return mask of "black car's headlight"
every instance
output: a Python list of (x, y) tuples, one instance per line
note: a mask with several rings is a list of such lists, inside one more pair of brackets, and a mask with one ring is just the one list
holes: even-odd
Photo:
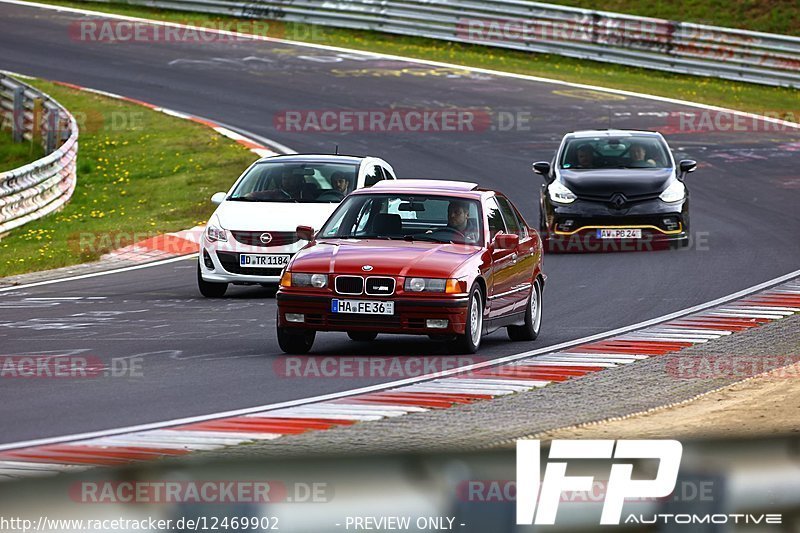
[(578, 197), (569, 189), (561, 183), (557, 181), (553, 181), (548, 187), (549, 198), (554, 202), (564, 204), (568, 204), (574, 202)]
[(684, 184), (680, 181), (675, 181), (662, 192), (659, 197), (663, 201), (669, 203), (679, 202), (685, 198), (685, 188)]

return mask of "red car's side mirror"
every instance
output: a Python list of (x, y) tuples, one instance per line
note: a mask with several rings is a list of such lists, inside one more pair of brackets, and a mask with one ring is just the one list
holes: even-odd
[(310, 241), (314, 239), (315, 231), (313, 227), (300, 225), (296, 227), (296, 232), (298, 239)]
[(502, 233), (498, 233), (495, 237), (495, 247), (498, 249), (502, 249), (506, 250), (511, 249), (515, 249), (519, 244), (519, 235), (515, 234)]

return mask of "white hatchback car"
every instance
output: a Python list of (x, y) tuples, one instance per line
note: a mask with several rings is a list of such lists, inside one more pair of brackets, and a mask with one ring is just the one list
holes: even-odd
[(296, 226), (303, 225), (319, 229), (345, 196), (355, 189), (371, 186), (380, 181), (396, 179), (393, 168), (382, 159), (373, 157), (293, 154), (263, 158), (255, 162), (242, 174), (229, 191), (214, 194), (210, 200), (219, 206), (209, 220), (200, 244), (197, 280), (200, 293), (207, 297), (223, 297), (229, 284), (259, 285), (277, 289), (281, 272), (292, 256), (309, 242), (298, 238)]

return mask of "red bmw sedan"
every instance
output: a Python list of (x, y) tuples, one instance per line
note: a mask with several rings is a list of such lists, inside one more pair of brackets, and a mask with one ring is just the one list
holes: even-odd
[(294, 256), (283, 272), (278, 293), (277, 335), (280, 347), (286, 353), (301, 354), (310, 352), (317, 331), (343, 331), (356, 341), (373, 341), (379, 333), (427, 335), (434, 339), (455, 340), (458, 351), (473, 353), (479, 349), (482, 336), (505, 326), (511, 340), (535, 340), (539, 334), (542, 316), (542, 293), (546, 277), (542, 271), (542, 243), (537, 231), (529, 226), (508, 198), (498, 192), (481, 189), (474, 183), (426, 180), (383, 181), (372, 187), (349, 194), (316, 235), (312, 227), (297, 227), (300, 238), (312, 241)]

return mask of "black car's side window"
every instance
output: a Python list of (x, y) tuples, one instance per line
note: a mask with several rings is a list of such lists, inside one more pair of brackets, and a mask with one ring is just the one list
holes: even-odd
[(495, 198), (493, 197), (486, 200), (486, 216), (487, 216), (490, 233), (490, 241), (493, 240), (497, 233), (505, 233), (507, 230), (499, 207)]

